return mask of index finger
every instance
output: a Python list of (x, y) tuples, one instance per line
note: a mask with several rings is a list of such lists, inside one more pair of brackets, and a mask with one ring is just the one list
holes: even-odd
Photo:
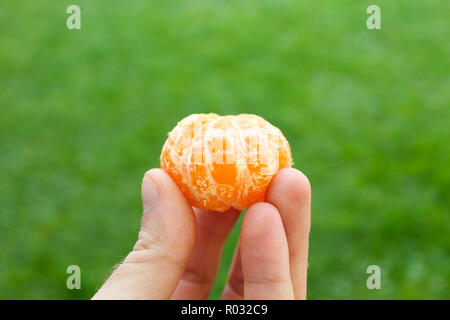
[(294, 294), (289, 269), (289, 258), (288, 245), (282, 222), (277, 209), (273, 206), (267, 203), (256, 203), (250, 207), (244, 216), (241, 229), (240, 248), (241, 261), (244, 284), (244, 299), (259, 300), (294, 299)]

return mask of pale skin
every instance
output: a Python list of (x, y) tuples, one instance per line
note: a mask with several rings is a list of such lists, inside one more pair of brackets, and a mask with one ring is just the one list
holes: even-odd
[[(132, 250), (95, 295), (92, 299), (207, 299), (213, 286), (218, 270), (224, 244), (240, 213), (232, 208), (224, 213), (214, 212), (192, 208), (188, 203), (175, 183), (166, 172), (160, 169), (153, 169), (145, 173), (142, 184), (143, 216), (137, 242)], [(308, 241), (310, 228), (311, 188), (307, 177), (295, 168), (282, 169), (273, 179), (266, 194), (265, 202), (256, 203), (248, 209), (244, 216), (240, 233), (240, 238), (229, 273), (228, 280), (222, 295), (221, 299), (306, 299), (306, 288), (308, 257)]]

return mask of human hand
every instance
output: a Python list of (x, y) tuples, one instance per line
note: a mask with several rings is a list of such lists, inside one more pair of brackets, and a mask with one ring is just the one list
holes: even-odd
[[(177, 186), (167, 173), (160, 169), (152, 169), (145, 174), (142, 185), (143, 215), (138, 240), (132, 250), (92, 299), (207, 299), (216, 277), (224, 244), (228, 235), (239, 216), (239, 211), (232, 209), (223, 213), (211, 212), (207, 210), (194, 209), (190, 206)], [(311, 194), (309, 181), (300, 171), (290, 168), (281, 170), (273, 179), (266, 195), (266, 201), (255, 204), (248, 209), (244, 216), (241, 228), (240, 237), (222, 299), (306, 299), (306, 283)]]

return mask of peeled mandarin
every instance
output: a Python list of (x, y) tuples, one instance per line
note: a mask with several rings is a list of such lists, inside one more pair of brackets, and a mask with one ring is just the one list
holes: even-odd
[(235, 116), (222, 116), (211, 114), (193, 114), (181, 120), (170, 133), (163, 147), (161, 155), (161, 167), (171, 176), (192, 206), (199, 208), (223, 212), (232, 207), (241, 210), (249, 207), (256, 202), (264, 201), (265, 193), (273, 176), (282, 168), (291, 167), (292, 161), (290, 146), (280, 130), (259, 116), (248, 114), (242, 114)]

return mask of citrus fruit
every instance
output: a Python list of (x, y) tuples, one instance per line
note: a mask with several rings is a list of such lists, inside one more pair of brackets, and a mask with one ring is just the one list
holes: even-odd
[(161, 155), (161, 167), (171, 176), (192, 206), (200, 208), (223, 212), (231, 207), (241, 210), (248, 207), (257, 202), (264, 200), (265, 192), (273, 176), (282, 168), (290, 167), (292, 163), (290, 147), (280, 130), (259, 116), (247, 114), (224, 116), (209, 114), (193, 114), (181, 120), (170, 133), (163, 147)]

